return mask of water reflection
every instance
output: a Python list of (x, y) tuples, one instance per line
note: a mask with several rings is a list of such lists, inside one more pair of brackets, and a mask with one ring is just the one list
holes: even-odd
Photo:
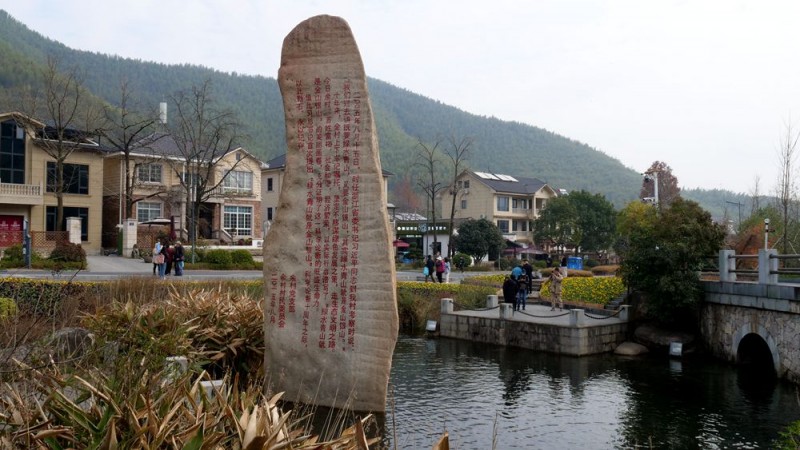
[(757, 378), (749, 379), (732, 367), (704, 360), (628, 359), (609, 355), (575, 358), (448, 339), (428, 339), (403, 336), (398, 342), (394, 358), (384, 444), (393, 446), (391, 435), (397, 434), (397, 448), (430, 448), (443, 431), (449, 431), (454, 448), (471, 449), (491, 448), (495, 433), (498, 448), (634, 448), (638, 446), (661, 448), (742, 448), (767, 447), (785, 425), (800, 418), (793, 386)]

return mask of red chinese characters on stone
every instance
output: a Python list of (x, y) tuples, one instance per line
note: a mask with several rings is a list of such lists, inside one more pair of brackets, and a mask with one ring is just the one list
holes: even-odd
[[(361, 137), (362, 93), (354, 90), (354, 84), (349, 80), (332, 80), (328, 78), (317, 77), (312, 80), (296, 80), (295, 109), (300, 115), (293, 127), (298, 131), (295, 151), (300, 153), (305, 164), (306, 188), (304, 251), (303, 260), (308, 264), (302, 279), (290, 278), (287, 293), (290, 299), (287, 308), (282, 309), (281, 303), (276, 304), (279, 324), (282, 310), (292, 315), (302, 311), (303, 322), (302, 344), (308, 346), (311, 327), (317, 328), (317, 348), (333, 351), (354, 349), (354, 339), (357, 323), (356, 309), (358, 285), (359, 241), (359, 175), (357, 171), (360, 161)], [(298, 311), (294, 301), (298, 291), (303, 292), (304, 301)], [(281, 278), (281, 297), (284, 292)], [(305, 86), (312, 86), (308, 92)]]

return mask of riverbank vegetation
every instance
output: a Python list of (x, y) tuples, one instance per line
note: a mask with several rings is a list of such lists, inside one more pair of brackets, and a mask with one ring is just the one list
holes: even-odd
[[(266, 398), (263, 384), (263, 314), (259, 303), (245, 289), (201, 289), (197, 287), (182, 289), (142, 279), (111, 283), (117, 295), (100, 304), (95, 298), (92, 309), (65, 301), (57, 303), (63, 308), (74, 307), (72, 317), (64, 311), (48, 316), (48, 309), (21, 307), (18, 315), (4, 319), (2, 376), (7, 388), (0, 401), (1, 440), (3, 448), (233, 448), (364, 448), (359, 446), (378, 441), (365, 437), (377, 429), (371, 416), (340, 418), (325, 431), (325, 441), (310, 434), (307, 411), (280, 410), (277, 396)], [(49, 329), (70, 330), (58, 343), (34, 335)], [(168, 363), (168, 356), (184, 356), (189, 364), (183, 368)], [(162, 295), (152, 296), (147, 284), (160, 285)], [(202, 385), (212, 379), (224, 382), (210, 389)], [(84, 289), (86, 301), (100, 290)], [(80, 326), (87, 334), (76, 333), (74, 326)], [(354, 426), (346, 429), (344, 420)]]

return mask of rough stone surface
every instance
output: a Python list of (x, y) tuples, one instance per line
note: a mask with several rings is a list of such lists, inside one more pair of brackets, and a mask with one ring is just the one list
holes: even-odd
[(395, 278), (389, 226), (376, 132), (362, 61), (351, 31), (344, 19), (330, 16), (315, 16), (299, 24), (284, 40), (278, 77), (286, 116), (287, 158), (277, 215), (264, 244), (266, 368), (268, 390), (285, 392), (284, 399), (359, 411), (384, 411), (392, 356), (397, 336), (398, 321), (395, 297)]
[(643, 345), (632, 342), (622, 342), (614, 351), (615, 354), (625, 356), (637, 356), (648, 353), (650, 351)]
[(736, 363), (740, 342), (749, 335), (757, 335), (762, 339), (771, 354), (777, 375), (795, 383), (800, 383), (800, 348), (797, 344), (797, 338), (800, 334), (800, 321), (797, 314), (792, 311), (778, 311), (736, 306), (709, 302), (705, 302), (701, 309), (701, 333), (706, 347), (714, 356)]

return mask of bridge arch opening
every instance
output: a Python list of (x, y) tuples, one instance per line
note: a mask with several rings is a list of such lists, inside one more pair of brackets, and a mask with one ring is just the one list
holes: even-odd
[[(738, 367), (738, 385), (746, 397), (748, 393), (759, 394), (771, 391), (777, 382), (777, 375), (771, 349), (763, 337), (756, 333), (749, 333), (742, 338), (738, 345), (736, 359)], [(756, 394), (754, 398), (760, 398)]]
[(736, 361), (739, 366), (756, 370), (775, 373), (775, 367), (771, 349), (765, 340), (759, 334), (753, 333), (749, 333), (743, 337), (739, 343), (737, 350)]

